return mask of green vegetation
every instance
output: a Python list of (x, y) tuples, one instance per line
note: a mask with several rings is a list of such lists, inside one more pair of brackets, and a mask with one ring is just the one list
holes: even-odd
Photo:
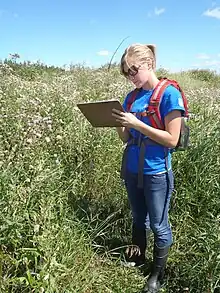
[[(98, 99), (118, 98), (122, 100), (131, 86), (119, 73), (118, 66), (113, 66), (108, 72), (107, 67), (91, 69), (78, 65), (74, 66), (68, 71), (39, 64), (19, 64), (14, 61), (7, 60), (0, 65), (0, 230), (0, 292), (95, 293), (136, 293), (143, 287), (146, 275), (136, 269), (125, 268), (120, 265), (123, 255), (124, 247), (130, 243), (131, 229), (131, 218), (125, 190), (119, 178), (121, 158), (123, 147), (114, 129), (94, 129), (84, 118), (76, 106), (76, 102)], [(218, 293), (220, 289), (220, 120), (220, 77), (216, 74), (205, 71), (185, 72), (174, 74), (160, 70), (159, 75), (164, 73), (180, 82), (188, 98), (192, 118), (190, 122), (192, 147), (186, 152), (173, 153), (173, 163), (175, 178), (175, 191), (171, 202), (170, 216), (174, 237), (174, 243), (171, 250), (163, 292), (170, 293), (184, 292), (201, 293)], [(147, 258), (152, 259), (152, 234)]]

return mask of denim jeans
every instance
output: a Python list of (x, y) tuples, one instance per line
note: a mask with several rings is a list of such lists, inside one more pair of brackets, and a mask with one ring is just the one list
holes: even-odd
[(125, 184), (131, 209), (133, 221), (133, 225), (140, 229), (147, 229), (150, 227), (154, 234), (155, 243), (159, 247), (163, 247), (170, 246), (173, 241), (171, 228), (169, 224), (168, 217), (169, 204), (173, 189), (173, 173), (171, 169), (170, 171), (165, 173), (153, 175), (144, 175), (144, 183), (141, 189), (137, 187), (138, 179), (137, 174), (127, 172), (125, 180)]

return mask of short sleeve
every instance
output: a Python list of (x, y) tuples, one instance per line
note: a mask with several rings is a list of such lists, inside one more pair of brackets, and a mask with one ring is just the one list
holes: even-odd
[(164, 120), (165, 117), (172, 111), (176, 110), (180, 110), (182, 114), (182, 116), (184, 116), (185, 110), (183, 100), (180, 91), (173, 86), (168, 86), (163, 95), (160, 107), (161, 118)]

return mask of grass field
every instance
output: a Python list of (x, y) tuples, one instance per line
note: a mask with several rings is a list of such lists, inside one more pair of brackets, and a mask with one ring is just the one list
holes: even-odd
[[(118, 66), (113, 66), (108, 72), (107, 67), (96, 69), (90, 69), (80, 65), (73, 66), (69, 71), (44, 66), (40, 64), (18, 64), (14, 62), (0, 63), (0, 249), (0, 292), (79, 293), (139, 293), (147, 276), (136, 269), (125, 268), (120, 265), (126, 245), (130, 244), (131, 232), (131, 217), (125, 190), (119, 176), (123, 146), (114, 128), (94, 129), (81, 114), (76, 106), (78, 101), (118, 98), (122, 101), (131, 87), (119, 73)], [(165, 74), (179, 81), (188, 98), (192, 118), (189, 123), (191, 131), (191, 148), (185, 152), (173, 153), (173, 166), (175, 177), (175, 191), (171, 202), (170, 219), (174, 236), (174, 241), (169, 258), (164, 288), (162, 292), (171, 293), (183, 292), (200, 293), (220, 293), (220, 121), (220, 77), (214, 73), (206, 71), (183, 72), (176, 74), (170, 74), (161, 69), (158, 75)], [(151, 234), (148, 258), (152, 261), (152, 236)]]

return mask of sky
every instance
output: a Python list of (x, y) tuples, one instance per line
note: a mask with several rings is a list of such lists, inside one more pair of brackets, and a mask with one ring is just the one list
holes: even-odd
[[(20, 55), (20, 61), (28, 60), (34, 62), (39, 61), (45, 64), (59, 66), (68, 66), (72, 64), (82, 64), (93, 67), (104, 65), (113, 57), (113, 62), (119, 62), (126, 47), (133, 43), (155, 44), (157, 48), (157, 68), (163, 67), (171, 71), (177, 71), (195, 68), (204, 68), (219, 71), (220, 65), (220, 0), (215, 2), (208, 0), (187, 0), (183, 1), (169, 0), (165, 1), (159, 0), (150, 1), (146, 0), (113, 0), (109, 1), (93, 0), (0, 0), (0, 61), (16, 53)], [(122, 41), (120, 48), (116, 50)]]

